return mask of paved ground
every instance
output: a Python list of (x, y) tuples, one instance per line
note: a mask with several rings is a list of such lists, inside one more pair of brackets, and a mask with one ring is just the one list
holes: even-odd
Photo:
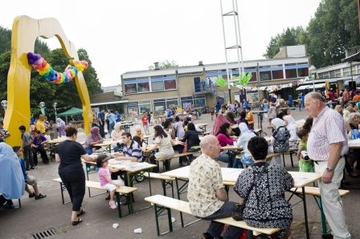
[[(29, 199), (26, 193), (23, 197), (21, 209), (10, 210), (0, 210), (0, 239), (17, 238), (80, 238), (131, 238), (144, 239), (157, 238), (153, 207), (119, 219), (116, 210), (109, 209), (108, 202), (104, 200), (106, 194), (90, 198), (86, 193), (83, 205), (87, 213), (82, 217), (85, 222), (75, 227), (70, 224), (71, 204), (62, 205), (61, 202), (59, 185), (51, 180), (57, 177), (57, 163), (53, 162), (49, 165), (44, 165), (40, 163), (37, 169), (30, 172), (39, 180), (40, 192), (47, 195), (46, 199), (39, 200)], [(360, 190), (352, 189), (350, 194), (343, 199), (344, 206), (348, 224), (354, 238), (360, 238), (359, 218), (360, 212), (359, 200), (360, 196)], [(176, 220), (174, 224), (174, 232), (161, 237), (165, 239), (170, 238), (197, 238), (208, 227), (208, 222), (201, 221), (181, 229), (179, 213), (173, 211), (173, 216)], [(321, 238), (321, 224), (319, 212), (313, 198), (307, 197), (311, 238)], [(293, 207), (294, 215), (294, 221), (292, 225), (293, 238), (305, 238), (305, 234), (302, 204), (298, 204)], [(149, 195), (148, 183), (146, 179), (144, 182), (134, 185), (140, 189), (135, 194), (135, 210), (150, 206), (142, 199)], [(209, 115), (204, 114), (196, 123), (209, 122), (208, 130), (212, 129), (212, 122)], [(160, 182), (152, 179), (152, 187), (155, 193), (161, 193)], [(296, 120), (306, 118), (306, 113), (297, 110), (292, 113)], [(360, 179), (349, 179), (351, 184), (347, 187), (360, 187)], [(238, 201), (238, 197), (230, 188), (230, 200)], [(288, 159), (287, 170), (298, 171), (296, 161), (296, 168), (292, 168)], [(134, 234), (134, 229), (142, 227), (142, 234)], [(195, 219), (190, 216), (185, 216), (186, 223)], [(173, 160), (171, 167), (175, 169), (179, 163)], [(51, 231), (54, 235), (39, 234), (44, 231)], [(119, 223), (117, 230), (112, 228), (113, 223)], [(97, 174), (91, 174), (89, 178), (97, 179)], [(159, 222), (166, 226), (165, 217)], [(80, 140), (84, 135), (79, 135)], [(264, 123), (265, 129), (268, 123)], [(127, 208), (123, 206), (125, 212)]]

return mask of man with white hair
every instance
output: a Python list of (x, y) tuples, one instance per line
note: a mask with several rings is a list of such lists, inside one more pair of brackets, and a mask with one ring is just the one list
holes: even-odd
[[(224, 224), (213, 221), (215, 219), (229, 217), (232, 213), (235, 206), (235, 202), (228, 201), (227, 194), (223, 185), (220, 165), (215, 160), (213, 160), (219, 156), (220, 149), (220, 145), (217, 139), (214, 135), (208, 135), (201, 139), (200, 146), (202, 154), (191, 163), (190, 168), (188, 191), (188, 197), (190, 209), (193, 215), (204, 220), (211, 220), (211, 222), (207, 232), (202, 234), (201, 239), (208, 239), (219, 238), (223, 230)], [(233, 226), (229, 226), (228, 230), (224, 232), (223, 239), (238, 238), (242, 232), (242, 229)]]
[(327, 107), (325, 98), (320, 94), (316, 92), (311, 92), (306, 95), (305, 100), (305, 107), (310, 117), (313, 117), (313, 124), (308, 138), (307, 147), (308, 155), (315, 163), (315, 172), (319, 173), (323, 176), (319, 182), (322, 203), (325, 215), (333, 234), (324, 234), (322, 238), (350, 239), (351, 235), (346, 224), (345, 217), (342, 205), (342, 200), (339, 194), (338, 189), (341, 183), (345, 161), (342, 157), (348, 150), (347, 132), (343, 118), (339, 113)]

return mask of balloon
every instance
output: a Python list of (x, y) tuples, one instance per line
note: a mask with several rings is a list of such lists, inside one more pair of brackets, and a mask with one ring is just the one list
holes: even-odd
[(88, 62), (84, 61), (80, 61), (72, 60), (70, 62), (71, 65), (68, 65), (63, 73), (60, 73), (54, 70), (50, 65), (41, 55), (30, 52), (28, 54), (27, 52), (28, 63), (42, 76), (48, 81), (55, 84), (62, 84), (67, 83), (71, 81), (77, 76), (78, 72), (79, 71), (83, 71), (87, 69), (88, 67)]

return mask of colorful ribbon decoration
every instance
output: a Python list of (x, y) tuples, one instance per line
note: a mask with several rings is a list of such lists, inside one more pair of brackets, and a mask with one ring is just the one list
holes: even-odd
[(88, 62), (84, 61), (80, 61), (70, 60), (70, 64), (72, 64), (73, 65), (68, 65), (63, 73), (60, 73), (54, 70), (50, 65), (41, 55), (30, 52), (28, 53), (27, 54), (28, 62), (40, 75), (45, 77), (46, 80), (52, 83), (57, 84), (62, 84), (67, 83), (71, 81), (77, 76), (78, 72), (79, 71), (83, 72), (82, 71), (86, 70), (88, 66)]

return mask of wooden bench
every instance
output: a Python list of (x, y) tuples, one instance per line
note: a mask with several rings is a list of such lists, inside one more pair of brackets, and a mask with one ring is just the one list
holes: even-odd
[[(162, 182), (161, 183), (163, 189), (163, 193), (166, 197), (166, 187), (169, 186), (170, 186), (172, 193), (172, 197), (174, 197), (175, 196), (174, 191), (174, 187), (173, 183), (175, 179), (175, 177), (172, 177), (160, 174), (161, 173), (155, 173), (151, 172), (147, 174), (144, 174), (145, 177), (148, 177), (152, 179), (158, 179)], [(152, 195), (151, 188), (150, 189), (150, 195)]]
[[(116, 200), (118, 207), (119, 218), (123, 217), (122, 216), (121, 206), (120, 201), (121, 197), (126, 197), (128, 205), (128, 210), (129, 214), (133, 213), (133, 208), (132, 201), (133, 203), (132, 196), (133, 192), (137, 191), (137, 188), (133, 187), (123, 186), (118, 187), (115, 192)], [(91, 188), (95, 189), (106, 190), (102, 187), (101, 187), (99, 182), (92, 181), (86, 180), (84, 185), (88, 188)], [(66, 189), (65, 185), (62, 182), (61, 178), (55, 178), (54, 181), (59, 183), (60, 185), (61, 194), (62, 200), (62, 204), (65, 204), (64, 195), (64, 193), (63, 193)], [(89, 197), (91, 197), (90, 194)]]
[[(304, 187), (306, 196), (307, 195), (309, 195), (313, 196), (316, 203), (321, 213), (322, 228), (322, 232), (323, 234), (327, 233), (326, 219), (324, 214), (322, 205), (321, 198), (320, 189), (317, 187), (305, 186), (307, 187)], [(293, 188), (289, 190), (294, 193), (298, 196), (302, 195), (302, 188)], [(338, 189), (340, 190), (338, 190), (341, 197), (345, 196), (351, 192), (348, 190)]]
[[(145, 198), (145, 201), (149, 202), (154, 206), (157, 231), (158, 236), (164, 235), (173, 231), (173, 228), (171, 218), (171, 209), (175, 210), (180, 212), (181, 222), (182, 227), (189, 225), (195, 222), (195, 221), (185, 225), (184, 224), (182, 213), (184, 213), (192, 215), (189, 205), (189, 202), (184, 201), (161, 195), (154, 195)], [(257, 228), (249, 226), (243, 221), (236, 221), (229, 217), (228, 218), (218, 219), (214, 220), (214, 221), (230, 225), (248, 230), (252, 236), (253, 235), (257, 236), (262, 234), (271, 235), (281, 230), (277, 228)], [(167, 210), (169, 231), (164, 232), (160, 232), (159, 221), (159, 216), (162, 215), (163, 210)]]

